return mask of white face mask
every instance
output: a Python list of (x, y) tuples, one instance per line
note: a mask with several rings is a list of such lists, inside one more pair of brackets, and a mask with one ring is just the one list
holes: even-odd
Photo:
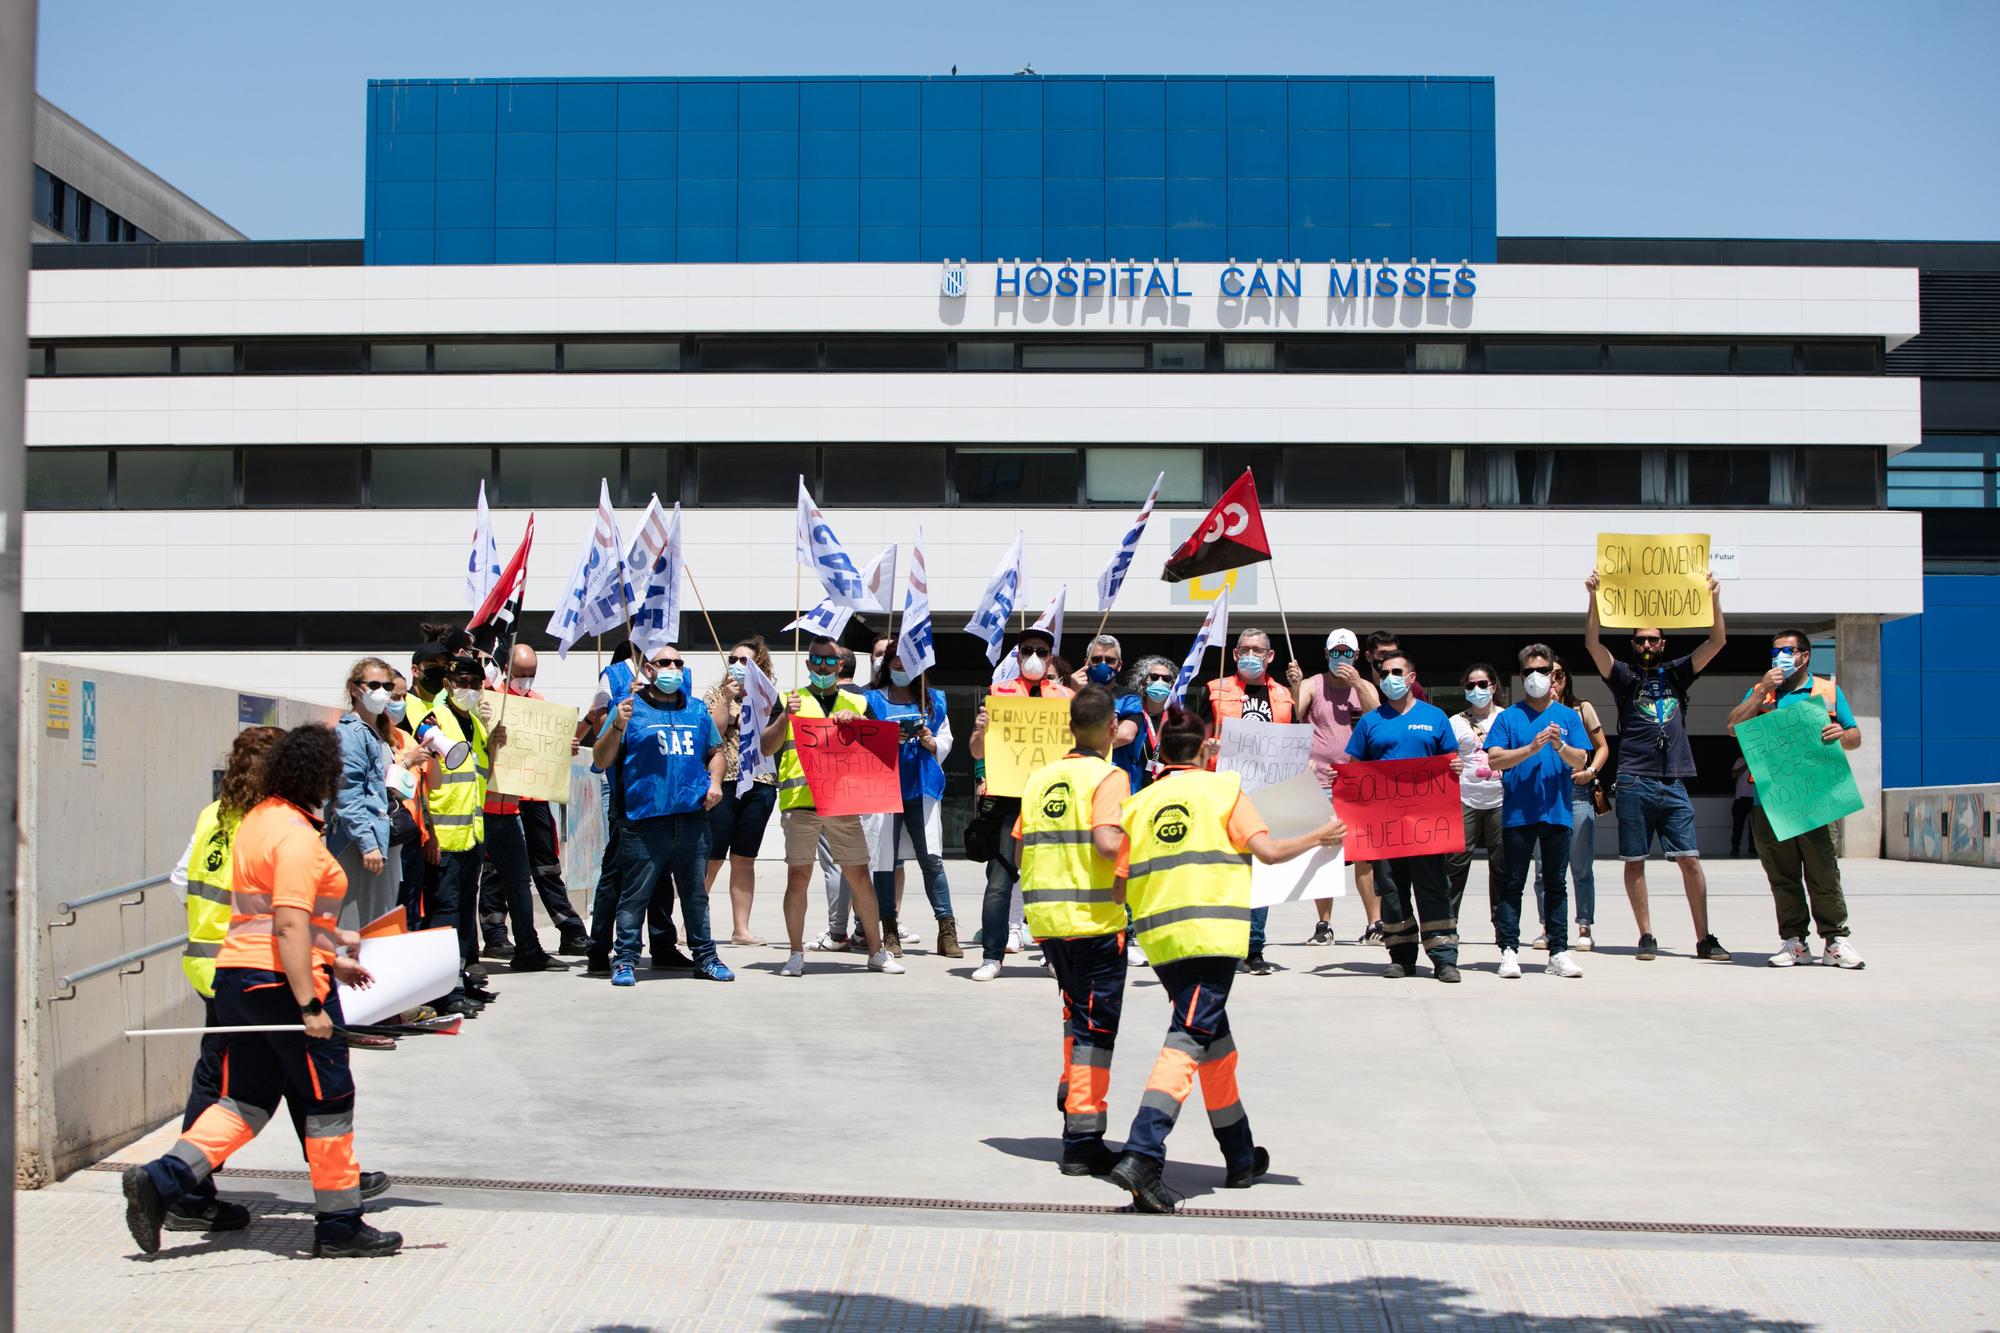
[(1045, 676), (1047, 669), (1047, 658), (1039, 653), (1031, 653), (1020, 656), (1020, 669), (1023, 677), (1030, 680), (1039, 680)]
[(511, 679), (510, 684), (513, 689), (523, 693), (532, 690), (535, 680), (535, 676), (516, 676)]
[(1538, 699), (1545, 697), (1551, 692), (1551, 676), (1545, 671), (1534, 671), (1526, 674), (1524, 678), (1524, 688), (1527, 696)]
[(479, 702), (480, 691), (470, 687), (457, 687), (452, 690), (452, 701), (462, 712), (471, 713), (476, 710)]
[(359, 697), (360, 706), (369, 716), (379, 716), (386, 710), (390, 701), (389, 689), (385, 686), (375, 686), (363, 690)]

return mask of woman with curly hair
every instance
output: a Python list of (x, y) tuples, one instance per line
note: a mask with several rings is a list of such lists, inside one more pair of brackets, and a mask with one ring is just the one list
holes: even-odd
[(334, 1257), (385, 1255), (400, 1249), (401, 1235), (375, 1230), (362, 1220), (362, 1183), (352, 1144), (354, 1088), (345, 1044), (332, 1039), (341, 1014), (335, 980), (363, 988), (374, 980), (358, 961), (336, 955), (337, 947), (358, 948), (360, 937), (337, 928), (347, 878), (323, 843), (319, 812), (334, 793), (340, 774), (340, 745), (331, 727), (315, 724), (293, 729), (274, 742), (263, 764), (263, 798), (238, 824), (232, 850), (231, 917), (216, 963), (214, 1017), (217, 1028), (277, 1029), (222, 1033), (227, 1090), (197, 1116), (165, 1156), (123, 1172), (127, 1227), (144, 1253), (156, 1253), (168, 1211), (203, 1184), (266, 1125), (283, 1097), (294, 1098), (304, 1116), (304, 1146), (317, 1204), (313, 1254)]

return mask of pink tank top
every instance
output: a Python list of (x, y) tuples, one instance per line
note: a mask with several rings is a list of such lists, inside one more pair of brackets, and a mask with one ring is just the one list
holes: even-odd
[(1351, 732), (1361, 710), (1360, 698), (1355, 688), (1335, 683), (1330, 674), (1322, 672), (1304, 720), (1314, 727), (1310, 753), (1311, 766), (1322, 785), (1331, 789), (1331, 767), (1344, 761)]

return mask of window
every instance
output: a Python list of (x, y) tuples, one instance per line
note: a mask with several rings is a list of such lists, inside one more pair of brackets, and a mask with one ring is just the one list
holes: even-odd
[(1642, 492), (1642, 451), (1635, 449), (1557, 449), (1543, 452), (1553, 461), (1545, 503), (1560, 506), (1626, 506), (1640, 503)]
[(181, 374), (196, 374), (231, 373), (235, 371), (235, 347), (228, 344), (183, 344), (178, 349), (178, 369)]
[[(243, 368), (245, 374), (359, 374), (367, 368), (367, 345), (355, 342), (275, 343), (252, 341), (243, 345)], [(423, 349), (422, 345), (413, 345), (418, 354), (420, 369)], [(182, 370), (188, 370), (184, 348)]]
[(2000, 482), (2000, 436), (1961, 436), (1935, 435), (1926, 437), (1920, 446), (1887, 459), (1888, 504), (1898, 508), (2000, 508), (1996, 487)]
[(991, 448), (958, 448), (954, 467), (958, 502), (971, 505), (1072, 505), (1077, 503), (1080, 467), (1077, 449)]
[(1222, 491), (1237, 480), (1245, 470), (1251, 471), (1261, 500), (1275, 503), (1279, 500), (1278, 479), (1282, 464), (1283, 450), (1276, 445), (1244, 445), (1220, 444), (1215, 447), (1216, 467), (1203, 497), (1205, 503), (1212, 503), (1220, 498)]
[(1415, 344), (1414, 369), (1420, 372), (1462, 372), (1466, 366), (1467, 345), (1463, 342), (1428, 342), (1420, 341)]
[(489, 447), (378, 447), (370, 449), (370, 503), (381, 508), (458, 509), (466, 497), (475, 495), (483, 481), (493, 493), (493, 450)]
[(1609, 347), (1608, 369), (1614, 373), (1639, 374), (1696, 374), (1719, 375), (1729, 372), (1730, 348), (1728, 344), (1613, 343)]
[(795, 505), (799, 477), (803, 475), (809, 488), (817, 489), (816, 449), (808, 445), (725, 444), (696, 447), (696, 486), (698, 503), (725, 505), (758, 505), (789, 508)]
[(677, 446), (631, 447), (627, 452), (628, 480), (626, 504), (643, 504), (648, 496), (657, 494), (668, 509), (682, 497), (682, 450)]
[(917, 340), (883, 341), (829, 341), (826, 350), (826, 368), (830, 370), (944, 370), (947, 366), (947, 345), (941, 341)]
[(149, 346), (109, 346), (89, 344), (55, 347), (55, 374), (60, 375), (164, 375), (171, 372), (172, 348), (164, 344)]
[(25, 509), (34, 510), (97, 510), (105, 507), (109, 469), (109, 451), (89, 449), (28, 449), (26, 461)]
[(1803, 371), (1808, 374), (1836, 374), (1840, 375), (1871, 374), (1876, 370), (1876, 345), (1868, 342), (1828, 343), (1803, 343)]
[(563, 344), (563, 368), (568, 371), (657, 372), (678, 371), (681, 367), (681, 349), (678, 341), (651, 342), (578, 342)]
[(1283, 495), (1286, 505), (1340, 508), (1375, 507), (1399, 507), (1405, 502), (1404, 450), (1393, 446), (1318, 445), (1289, 447), (1283, 451)]
[(1693, 449), (1675, 452), (1673, 465), (1678, 475), (1665, 503), (1703, 507), (1793, 505), (1792, 450), (1744, 449)]
[(1014, 369), (1014, 344), (1010, 342), (976, 342), (962, 341), (957, 343), (957, 368), (962, 371), (1001, 371)]
[(869, 506), (899, 505), (942, 506), (948, 495), (946, 449), (942, 446), (841, 446), (828, 446), (824, 452), (823, 500), (830, 504)]
[(1497, 373), (1585, 373), (1597, 371), (1599, 363), (1599, 349), (1597, 344), (1567, 343), (1517, 343), (1488, 341), (1485, 345), (1485, 370)]
[[(600, 479), (610, 482), (613, 496), (617, 496), (622, 458), (618, 445), (556, 445), (511, 447), (501, 450), (498, 503), (515, 508), (546, 507), (594, 508), (598, 499)], [(672, 497), (662, 497), (670, 505)]]
[(47, 374), (49, 354), (47, 347), (29, 347), (26, 352), (26, 371), (29, 377), (39, 377)]
[(818, 364), (817, 343), (809, 341), (734, 340), (730, 341), (704, 341), (699, 348), (700, 363), (702, 370), (781, 371), (815, 370)]
[(1288, 340), (1285, 345), (1285, 363), (1288, 370), (1363, 372), (1402, 372), (1406, 367), (1407, 353), (1405, 340), (1356, 337), (1312, 341)]
[[(362, 499), (362, 451), (357, 447), (282, 447), (243, 450), (243, 501), (247, 507), (304, 508), (358, 506)], [(454, 497), (445, 507), (457, 509), (464, 503), (462, 497)]]
[(1154, 343), (1152, 347), (1152, 365), (1154, 370), (1187, 371), (1200, 371), (1206, 368), (1206, 345), (1198, 341)]
[(1144, 345), (1128, 344), (1058, 344), (1030, 343), (1022, 348), (1022, 367), (1029, 370), (1136, 370), (1145, 368), (1146, 351)]
[(556, 348), (553, 342), (471, 342), (467, 343), (437, 343), (434, 347), (434, 370), (441, 372), (520, 372), (549, 371), (556, 369)]
[(377, 343), (371, 345), (369, 351), (369, 366), (372, 371), (400, 373), (421, 372), (427, 370), (427, 345), (420, 343)]
[(224, 509), (234, 505), (234, 456), (230, 449), (165, 448), (116, 451), (116, 507), (123, 509)]
[(1882, 470), (1883, 451), (1877, 449), (1808, 447), (1805, 453), (1805, 502), (1811, 507), (1874, 508), (1880, 505), (1879, 477)]
[(1412, 500), (1417, 506), (1462, 507), (1467, 503), (1466, 478), (1467, 450), (1461, 447), (1417, 447), (1409, 450), (1412, 482)]
[(1793, 369), (1793, 346), (1788, 343), (1779, 344), (1765, 343), (1745, 343), (1736, 345), (1734, 369), (1739, 374), (1791, 374)]
[(1276, 344), (1271, 342), (1226, 342), (1223, 346), (1223, 366), (1225, 371), (1270, 372), (1276, 369)]
[(1173, 448), (1131, 448), (1101, 447), (1085, 449), (1085, 498), (1091, 502), (1144, 502), (1156, 478), (1165, 473), (1158, 498), (1161, 503), (1200, 503), (1203, 495), (1203, 450), (1199, 447)]

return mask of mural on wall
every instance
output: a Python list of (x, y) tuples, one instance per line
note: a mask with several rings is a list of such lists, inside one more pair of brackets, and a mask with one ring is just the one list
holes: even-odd
[(1909, 860), (1977, 866), (2000, 867), (2000, 838), (1993, 827), (2000, 812), (2000, 794), (1992, 791), (1928, 791), (1906, 795), (1888, 793), (1888, 818), (1901, 821), (1907, 839)]

